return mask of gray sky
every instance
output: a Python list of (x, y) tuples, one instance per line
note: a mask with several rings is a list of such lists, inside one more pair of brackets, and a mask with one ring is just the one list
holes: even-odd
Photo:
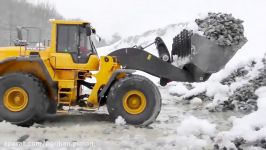
[(250, 0), (28, 0), (32, 2), (48, 1), (57, 8), (60, 13), (67, 18), (79, 18), (90, 21), (100, 35), (107, 37), (117, 32), (124, 36), (139, 34), (148, 30), (160, 27), (163, 27), (169, 24), (174, 24), (183, 21), (189, 21), (195, 19), (199, 13), (205, 13), (210, 11), (219, 12), (221, 11), (231, 13), (236, 17), (241, 16), (245, 21), (245, 16), (250, 16), (251, 11), (259, 14), (260, 9), (265, 9), (266, 5), (266, 0), (253, 0), (254, 5), (250, 5)]

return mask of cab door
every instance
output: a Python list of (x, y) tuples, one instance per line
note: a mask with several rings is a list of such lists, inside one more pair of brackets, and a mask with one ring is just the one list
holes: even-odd
[(56, 52), (60, 54), (61, 55), (57, 56), (57, 59), (65, 59), (65, 63), (66, 62), (70, 61), (67, 59), (71, 58), (74, 64), (75, 63), (79, 63), (79, 25), (71, 25), (61, 24), (63, 25), (58, 24), (57, 27)]

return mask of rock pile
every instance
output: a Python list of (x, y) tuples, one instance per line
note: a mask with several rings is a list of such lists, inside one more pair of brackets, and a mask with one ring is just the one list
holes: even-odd
[(238, 68), (227, 77), (223, 79), (220, 83), (224, 85), (230, 85), (237, 80), (236, 79), (236, 78), (243, 77), (249, 73), (247, 72), (249, 72), (247, 68), (248, 67), (249, 68), (253, 68), (256, 64), (258, 62), (252, 61), (251, 60), (250, 64), (246, 65), (248, 66), (246, 67), (242, 67)]
[[(253, 142), (247, 142), (244, 138), (240, 137), (241, 138), (235, 138), (237, 139), (233, 140), (233, 142), (235, 145), (237, 149), (238, 150), (244, 150), (245, 148), (245, 147), (253, 145), (252, 146), (259, 148), (266, 149), (266, 139), (264, 138), (257, 140)], [(216, 147), (217, 149), (217, 146), (213, 146)], [(218, 147), (219, 149), (219, 146)]]
[(202, 99), (204, 101), (212, 101), (213, 99), (213, 97), (211, 97), (207, 96), (206, 91), (202, 93), (199, 93), (190, 97), (185, 98), (188, 100), (191, 100), (196, 97)]
[[(256, 95), (255, 94), (256, 89), (253, 84), (249, 84), (244, 86), (243, 86), (237, 89), (236, 90), (233, 95), (231, 95), (226, 103), (223, 104), (223, 109), (226, 110), (231, 110), (236, 109), (241, 112), (245, 112), (248, 113), (252, 111), (257, 110), (257, 102), (258, 96)], [(232, 107), (233, 106), (235, 107)]]
[(257, 140), (253, 145), (257, 147), (262, 147), (260, 148), (266, 149), (266, 139), (264, 138), (260, 140)]
[[(259, 73), (257, 77), (253, 79), (249, 80), (249, 83), (241, 87), (237, 88), (234, 92), (234, 94), (229, 97), (228, 101), (225, 101), (222, 105), (221, 103), (222, 110), (237, 110), (242, 112), (246, 112), (248, 113), (252, 111), (257, 110), (257, 100), (258, 98), (256, 94), (255, 96), (255, 91), (259, 88), (263, 86), (266, 86), (266, 55), (262, 60), (264, 67), (259, 70)], [(227, 84), (234, 80), (235, 79), (231, 77), (239, 76), (243, 75), (243, 72), (244, 69), (240, 69), (241, 71), (234, 72), (234, 73), (230, 75), (226, 80), (225, 78), (223, 83)], [(253, 61), (251, 65), (253, 65), (256, 63), (254, 62)], [(245, 72), (244, 74), (246, 74), (247, 69)], [(242, 73), (238, 73), (241, 72), (242, 72)], [(229, 82), (224, 82), (227, 81)]]
[(223, 79), (220, 83), (224, 85), (230, 85), (237, 80), (236, 79), (236, 78), (241, 77), (242, 77), (248, 74), (248, 69), (247, 71), (245, 67), (240, 67), (242, 68), (239, 68), (232, 73), (227, 77)]
[(238, 45), (240, 42), (248, 40), (244, 37), (244, 28), (242, 24), (243, 22), (242, 20), (234, 18), (232, 14), (216, 13), (208, 13), (208, 17), (201, 19), (196, 19), (195, 21), (199, 27), (199, 30), (204, 32), (204, 34), (208, 39), (212, 40), (216, 40), (219, 45), (228, 46), (234, 45)]
[[(228, 100), (224, 101), (224, 102), (219, 104), (213, 108), (208, 108), (209, 111), (214, 112), (233, 110), (244, 113), (249, 113), (253, 111), (257, 110), (257, 101), (258, 97), (255, 93), (255, 91), (259, 88), (263, 86), (266, 86), (266, 54), (265, 56), (262, 60), (258, 60), (263, 62), (264, 65), (265, 66), (258, 70), (259, 72), (258, 76), (252, 79), (250, 79), (246, 78), (246, 75), (250, 72), (248, 71), (253, 69), (250, 69), (256, 66), (254, 65), (258, 62), (253, 61), (245, 67), (241, 67), (237, 69), (231, 74), (220, 82), (221, 84), (230, 86), (232, 83), (236, 82), (236, 78), (241, 77), (243, 77), (243, 79), (248, 80), (248, 83), (236, 89), (233, 93), (233, 94), (228, 97)], [(203, 100), (204, 101), (212, 101), (214, 97), (210, 97), (206, 95), (206, 91), (202, 92), (187, 98), (185, 99), (190, 100), (196, 97), (197, 97)]]

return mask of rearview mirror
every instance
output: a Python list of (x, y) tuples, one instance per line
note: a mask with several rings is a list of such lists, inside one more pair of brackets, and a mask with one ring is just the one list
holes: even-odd
[(95, 28), (91, 28), (93, 34), (96, 34), (96, 29)]
[(91, 36), (92, 31), (90, 26), (87, 26), (86, 28), (86, 32), (87, 36)]
[(89, 25), (87, 25), (86, 28), (86, 32), (87, 36), (91, 36), (92, 34), (96, 34), (96, 29), (92, 27)]

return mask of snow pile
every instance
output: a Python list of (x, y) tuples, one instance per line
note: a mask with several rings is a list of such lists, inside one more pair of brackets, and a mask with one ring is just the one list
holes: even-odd
[[(191, 86), (194, 87), (186, 93), (180, 97), (186, 100), (191, 100), (196, 97), (197, 97), (205, 101), (207, 100), (211, 100), (215, 102), (216, 103), (220, 103), (226, 100), (228, 100), (227, 99), (229, 95), (229, 88), (227, 85), (223, 85), (218, 82), (210, 81), (209, 82), (199, 83), (195, 83)], [(170, 90), (172, 95), (174, 95), (174, 89), (179, 89), (177, 88), (172, 87)], [(177, 85), (175, 86), (177, 87), (181, 87), (183, 86)], [(179, 93), (178, 91), (177, 93)]]
[(123, 117), (119, 116), (118, 116), (115, 121), (115, 124), (121, 126), (125, 125), (126, 123), (126, 122)]
[(174, 86), (171, 86), (169, 89), (169, 93), (172, 95), (176, 95), (176, 96), (180, 95), (184, 95), (185, 94), (189, 92), (187, 91), (189, 91), (183, 83), (178, 83)]
[(177, 144), (180, 150), (201, 150), (209, 144), (208, 139), (206, 142), (206, 139), (200, 139), (192, 135), (188, 135), (190, 136), (177, 136), (176, 140), (177, 142)]
[(177, 136), (176, 141), (180, 148), (181, 149), (217, 149), (215, 150), (226, 149), (261, 148), (266, 148), (266, 119), (263, 119), (266, 113), (266, 86), (256, 89), (255, 93), (258, 97), (258, 110), (252, 113), (241, 118), (232, 117), (227, 121), (232, 122), (232, 128), (227, 131), (216, 132), (216, 125), (211, 123), (207, 120), (199, 119), (193, 116), (187, 118), (181, 122), (177, 129)]
[(185, 85), (181, 83), (176, 83), (174, 87), (173, 85), (169, 88), (169, 92), (171, 95), (178, 96), (185, 100), (191, 100), (196, 97), (202, 99), (202, 100), (210, 103), (205, 107), (211, 111), (219, 111), (234, 110), (245, 113), (249, 113), (257, 109), (257, 100), (258, 98), (255, 92), (259, 87), (266, 86), (266, 55), (261, 59), (248, 61), (245, 65), (242, 64), (237, 67), (231, 71), (227, 68), (217, 73), (212, 75), (208, 81), (201, 83), (194, 83), (190, 84), (191, 89), (187, 89)]
[(228, 99), (229, 100), (222, 103), (223, 107), (223, 108), (231, 110), (235, 109), (235, 110), (243, 112), (249, 112), (253, 111), (257, 109), (257, 100), (258, 98), (255, 92), (259, 87), (266, 86), (266, 78), (265, 80), (266, 74), (266, 64), (265, 60), (265, 56), (262, 60), (254, 61), (253, 61), (244, 68), (240, 69), (242, 73), (234, 78), (231, 76), (224, 80), (235, 80), (235, 82), (229, 83), (227, 81), (227, 85), (229, 85), (230, 89), (230, 95)]
[(180, 126), (178, 126), (177, 131), (177, 136), (176, 141), (178, 146), (182, 149), (191, 149), (195, 150), (205, 148), (209, 145), (210, 145), (211, 139), (215, 134), (216, 130), (216, 125), (209, 123), (207, 120), (199, 119), (193, 116), (190, 116), (181, 122)]
[(195, 97), (191, 100), (191, 104), (197, 106), (199, 106), (203, 104), (203, 102), (200, 98), (196, 97)]
[(237, 139), (243, 139), (239, 146), (242, 144), (251, 145), (253, 144), (263, 148), (266, 148), (266, 121), (265, 117), (266, 111), (266, 87), (262, 87), (255, 91), (259, 98), (258, 101), (258, 110), (250, 114), (245, 116), (242, 118), (238, 118), (233, 121), (233, 126), (230, 131), (222, 132), (218, 134), (219, 139), (217, 139), (218, 143), (222, 146), (226, 146), (223, 141), (228, 141), (228, 139), (232, 141), (236, 140)]
[(225, 85), (223, 85), (219, 83), (213, 82), (209, 82), (209, 85), (208, 83), (207, 88), (206, 95), (210, 97), (213, 97), (213, 101), (216, 103), (219, 103), (224, 101), (227, 100), (227, 96), (229, 95), (229, 87)]
[(181, 135), (192, 135), (190, 134), (197, 136), (203, 135), (214, 136), (216, 128), (216, 126), (215, 125), (208, 122), (207, 120), (199, 119), (193, 116), (191, 116), (182, 121), (182, 122), (178, 128), (177, 129), (178, 134)]

